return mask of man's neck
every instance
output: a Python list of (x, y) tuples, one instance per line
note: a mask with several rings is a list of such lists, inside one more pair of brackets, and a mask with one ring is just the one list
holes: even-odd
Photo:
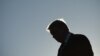
[(67, 43), (69, 38), (70, 38), (71, 34), (70, 31), (65, 38), (65, 43)]

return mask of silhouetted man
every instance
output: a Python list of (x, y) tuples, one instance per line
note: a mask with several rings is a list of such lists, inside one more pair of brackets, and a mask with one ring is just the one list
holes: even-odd
[(59, 20), (56, 20), (52, 22), (48, 27), (48, 29), (55, 40), (56, 39), (59, 43), (60, 41), (61, 45), (58, 51), (58, 56), (94, 56), (91, 45), (87, 37), (81, 34), (74, 34), (70, 32), (67, 26), (63, 21)]

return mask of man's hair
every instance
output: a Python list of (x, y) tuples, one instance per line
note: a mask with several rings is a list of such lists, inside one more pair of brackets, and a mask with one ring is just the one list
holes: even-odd
[(66, 24), (64, 24), (66, 23), (60, 20), (56, 20), (54, 21), (48, 26), (47, 30), (49, 31), (53, 29), (62, 29), (66, 31), (70, 31), (69, 30)]

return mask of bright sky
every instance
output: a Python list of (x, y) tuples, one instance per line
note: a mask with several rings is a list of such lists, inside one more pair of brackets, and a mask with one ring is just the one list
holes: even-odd
[(57, 51), (60, 45), (60, 43), (56, 42), (49, 33), (45, 30), (47, 26), (50, 22), (56, 20), (54, 19), (64, 18), (65, 21), (69, 28), (71, 32), (76, 33), (78, 33), (86, 35), (89, 39), (91, 43), (95, 56), (100, 56), (100, 36), (100, 16), (100, 1), (98, 0), (0, 0), (0, 35), (0, 56), (55, 56), (57, 55)]

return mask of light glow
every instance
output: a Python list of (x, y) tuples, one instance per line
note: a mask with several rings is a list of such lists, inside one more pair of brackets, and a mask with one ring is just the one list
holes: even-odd
[[(64, 18), (58, 18), (60, 19), (55, 19), (63, 22), (66, 24), (66, 20), (65, 22)], [(52, 21), (47, 25), (46, 30), (46, 31), (50, 33), (50, 30), (49, 32), (48, 28), (53, 21)], [(55, 21), (55, 20), (54, 19), (54, 21)]]

